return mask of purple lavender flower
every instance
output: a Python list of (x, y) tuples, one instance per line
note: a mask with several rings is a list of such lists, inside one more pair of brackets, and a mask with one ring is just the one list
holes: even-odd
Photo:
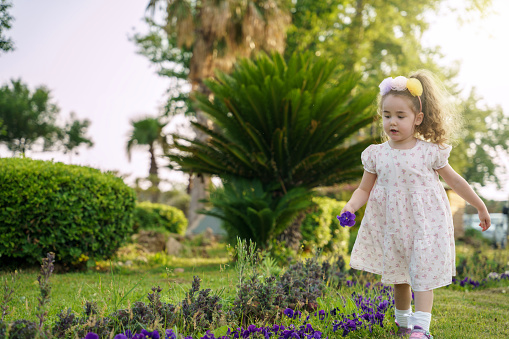
[(351, 226), (355, 225), (355, 214), (348, 211), (345, 212), (340, 215), (342, 216), (337, 216), (337, 218), (340, 222), (340, 225), (343, 227), (347, 226), (349, 227), (353, 227)]
[(113, 338), (116, 339), (128, 339), (128, 337), (126, 335), (122, 334), (118, 334)]
[(84, 339), (99, 339), (99, 338), (98, 334), (91, 332), (89, 332), (85, 337)]

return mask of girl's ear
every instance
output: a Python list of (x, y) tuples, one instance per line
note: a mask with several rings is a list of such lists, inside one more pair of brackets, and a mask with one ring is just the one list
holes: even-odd
[(415, 125), (419, 125), (421, 124), (423, 120), (424, 114), (425, 113), (421, 112), (417, 114), (415, 120)]

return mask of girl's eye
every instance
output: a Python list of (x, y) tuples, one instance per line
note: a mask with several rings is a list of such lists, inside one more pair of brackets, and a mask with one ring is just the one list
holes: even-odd
[(403, 116), (398, 116), (398, 118), (403, 119), (405, 117)]

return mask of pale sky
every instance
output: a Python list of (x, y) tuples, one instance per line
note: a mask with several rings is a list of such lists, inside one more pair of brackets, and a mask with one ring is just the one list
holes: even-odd
[[(94, 148), (80, 150), (80, 155), (72, 157), (72, 163), (94, 167), (103, 170), (117, 170), (124, 174), (131, 175), (127, 181), (131, 182), (136, 177), (147, 177), (149, 161), (147, 150), (134, 150), (131, 162), (128, 162), (125, 149), (129, 134), (130, 119), (157, 115), (166, 98), (165, 93), (170, 84), (169, 79), (157, 76), (155, 69), (144, 56), (136, 55), (136, 45), (127, 39), (135, 32), (143, 32), (147, 29), (142, 20), (148, 0), (98, 0), (76, 1), (60, 0), (42, 1), (16, 0), (10, 12), (15, 19), (13, 26), (6, 34), (14, 40), (16, 51), (0, 55), (0, 85), (19, 78), (33, 89), (40, 85), (46, 85), (51, 91), (54, 100), (61, 109), (60, 115), (65, 121), (72, 110), (81, 119), (88, 118), (92, 122), (88, 132), (95, 144)], [(490, 106), (501, 105), (508, 115), (509, 71), (507, 57), (509, 50), (509, 2), (505, 0), (494, 0), (494, 10), (500, 13), (482, 21), (459, 26), (452, 16), (446, 15), (433, 20), (430, 31), (424, 37), (424, 43), (430, 45), (440, 45), (446, 57), (444, 63), (462, 60), (461, 72), (457, 80), (467, 93), (470, 87), (475, 86)], [(482, 191), (486, 198), (505, 200), (509, 193), (509, 184), (501, 191), (491, 187)], [(69, 163), (69, 157), (60, 153), (27, 153), (33, 158), (54, 160)], [(183, 183), (186, 177), (161, 168), (161, 177)], [(12, 156), (3, 145), (0, 149), (0, 156)]]

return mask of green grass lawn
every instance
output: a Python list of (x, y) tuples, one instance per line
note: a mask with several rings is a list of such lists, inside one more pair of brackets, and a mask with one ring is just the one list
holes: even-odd
[[(164, 301), (176, 304), (184, 297), (185, 293), (190, 287), (193, 276), (198, 275), (202, 280), (201, 288), (209, 288), (224, 297), (234, 296), (238, 282), (235, 270), (227, 264), (228, 260), (225, 251), (219, 250), (213, 258), (178, 258), (161, 256), (129, 267), (114, 265), (109, 270), (107, 262), (102, 264), (103, 272), (90, 271), (79, 273), (54, 274), (51, 278), (52, 287), (50, 308), (48, 316), (48, 324), (53, 324), (59, 312), (70, 308), (77, 313), (81, 312), (86, 301), (97, 301), (101, 314), (106, 315), (119, 308), (125, 308), (136, 301), (147, 301), (147, 293), (151, 292), (151, 287), (159, 286), (163, 288), (162, 296)], [(489, 288), (473, 289), (458, 288), (458, 286), (435, 289), (435, 301), (431, 329), (436, 338), (509, 338), (509, 280), (489, 284)], [(17, 286), (9, 307), (12, 312), (5, 318), (8, 322), (18, 319), (36, 320), (35, 311), (39, 294), (37, 279), (38, 271), (22, 272), (18, 274)], [(393, 318), (385, 320), (386, 328), (378, 328), (368, 337), (381, 338), (392, 338), (391, 331)], [(334, 298), (338, 293), (348, 298), (357, 287), (342, 287), (338, 290), (329, 289), (326, 298)], [(366, 332), (358, 331), (349, 334), (347, 338), (366, 338)], [(339, 332), (329, 337), (341, 337)], [(176, 272), (178, 268), (183, 268), (184, 272)], [(8, 277), (4, 272), (0, 278)]]

